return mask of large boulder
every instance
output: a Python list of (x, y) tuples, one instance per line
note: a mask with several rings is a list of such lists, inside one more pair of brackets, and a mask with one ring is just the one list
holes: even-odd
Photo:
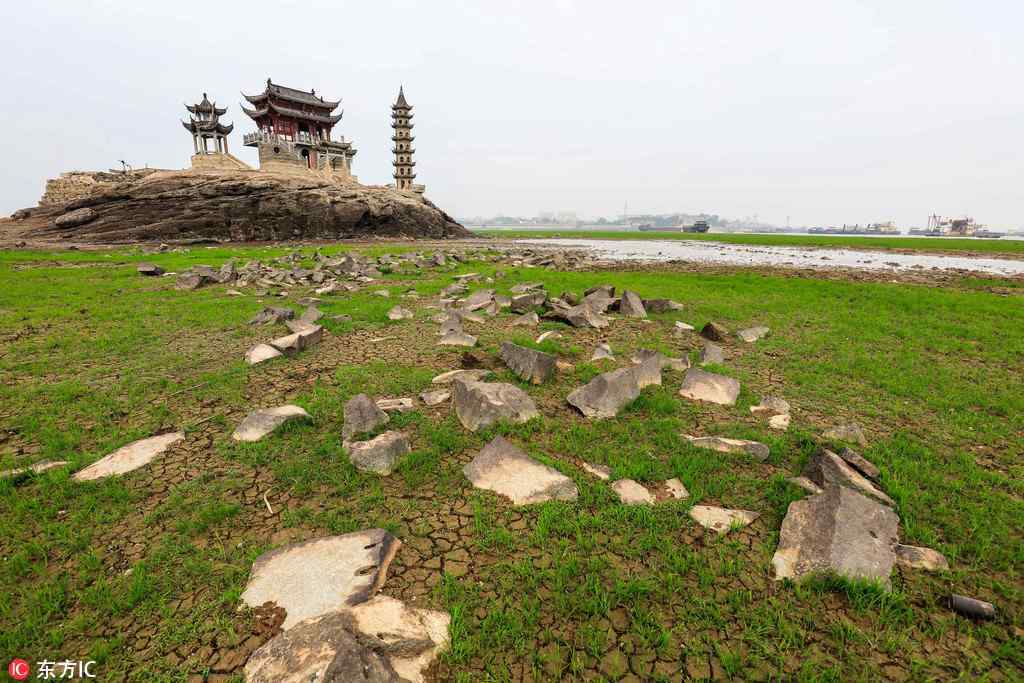
[(523, 380), (536, 384), (540, 384), (551, 378), (555, 372), (556, 357), (550, 354), (520, 346), (508, 341), (502, 343), (501, 350), (501, 358), (510, 369)]
[(888, 583), (896, 555), (895, 550), (898, 532), (898, 517), (893, 510), (847, 487), (830, 485), (823, 492), (791, 503), (781, 526), (778, 548), (772, 560), (776, 579), (797, 579), (816, 572), (832, 572), (848, 578), (876, 579)]
[(895, 505), (894, 501), (887, 495), (876, 487), (873, 483), (836, 454), (824, 448), (811, 456), (802, 474), (819, 486), (826, 487), (833, 484), (851, 488), (891, 506)]
[(517, 423), (522, 423), (540, 415), (535, 404), (528, 394), (514, 385), (505, 383), (491, 383), (460, 380), (454, 382), (453, 400), (457, 417), (465, 428), (474, 431), (490, 426), (501, 420)]
[(61, 237), (81, 242), (110, 243), (199, 240), (270, 241), (301, 239), (333, 239), (369, 236), (432, 238), (471, 237), (471, 233), (421, 195), (399, 191), (382, 186), (368, 186), (311, 173), (241, 170), (215, 171), (164, 171), (148, 174), (145, 178), (98, 184), (92, 193), (67, 204), (40, 206), (16, 227), (21, 234), (38, 238)]
[(389, 421), (388, 415), (371, 399), (365, 394), (357, 394), (344, 405), (344, 419), (342, 433), (343, 439), (347, 440), (356, 435), (373, 431)]
[(619, 311), (624, 317), (646, 318), (647, 314), (642, 299), (634, 292), (625, 289), (622, 293)]
[(573, 480), (558, 471), (531, 458), (513, 444), (498, 435), (462, 469), (465, 475), (475, 487), (493, 491), (510, 499), (514, 505), (523, 505), (543, 502), (549, 500), (575, 500), (578, 496), (578, 490)]
[(567, 398), (568, 403), (576, 408), (588, 418), (601, 419), (615, 417), (621, 409), (636, 399), (640, 394), (641, 389), (635, 368), (623, 368), (597, 375), (587, 384), (574, 390)]

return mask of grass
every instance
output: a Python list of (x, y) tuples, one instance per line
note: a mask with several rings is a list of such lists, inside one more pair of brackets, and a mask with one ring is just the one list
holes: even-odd
[[(249, 367), (240, 361), (245, 349), (271, 332), (245, 324), (267, 301), (227, 294), (227, 285), (179, 293), (168, 279), (139, 278), (132, 265), (145, 259), (177, 272), (193, 264), (280, 257), (286, 248), (216, 248), (148, 255), (135, 251), (0, 253), (0, 469), (60, 457), (73, 467), (0, 485), (0, 659), (97, 658), (104, 680), (184, 681), (192, 674), (231, 677), (262, 635), (251, 612), (237, 610), (252, 561), (265, 550), (299, 540), (371, 527), (387, 528), (403, 541), (384, 592), (450, 613), (452, 644), (434, 674), (438, 680), (617, 679), (629, 671), (643, 680), (674, 681), (689, 677), (823, 681), (910, 679), (1014, 680), (1024, 666), (1021, 632), (1024, 496), (1024, 310), (1012, 281), (946, 288), (760, 275), (671, 272), (560, 272), (475, 261), (447, 270), (394, 272), (360, 292), (323, 298), (330, 333), (328, 342), (295, 358)], [(542, 324), (564, 336), (536, 345), (536, 332), (502, 326), (507, 314), (478, 327), (479, 357), (490, 363), (505, 338), (557, 354), (575, 367), (544, 386), (525, 385), (496, 363), (498, 379), (517, 383), (532, 395), (544, 416), (523, 425), (500, 424), (476, 434), (465, 431), (445, 406), (393, 416), (391, 425), (411, 435), (413, 450), (387, 479), (359, 472), (347, 461), (340, 435), (344, 403), (354, 395), (415, 396), (441, 371), (459, 365), (460, 352), (437, 350), (423, 305), (459, 272), (480, 272), (500, 294), (522, 281), (543, 281), (550, 292), (580, 291), (603, 282), (684, 303), (683, 311), (653, 316), (650, 324), (618, 320), (603, 334)], [(895, 572), (892, 589), (826, 575), (795, 585), (772, 582), (769, 565), (787, 504), (805, 495), (784, 478), (801, 470), (824, 426), (857, 420), (872, 437), (864, 455), (882, 469), (882, 487), (896, 500), (903, 542), (934, 547), (950, 558), (951, 570), (937, 575)], [(698, 326), (713, 318), (728, 327), (768, 324), (773, 333), (751, 346), (732, 341), (723, 371), (743, 382), (736, 408), (701, 407), (678, 397), (679, 374), (670, 372), (612, 421), (588, 422), (565, 407), (564, 395), (599, 372), (621, 366), (638, 347), (692, 355), (698, 344), (671, 331), (676, 319)], [(514, 508), (491, 493), (468, 488), (461, 466), (496, 434), (503, 434), (537, 459), (572, 477), (581, 491), (578, 500)], [(122, 478), (81, 485), (68, 473), (136, 438), (170, 427), (185, 427), (191, 449)], [(577, 467), (580, 459), (609, 466), (614, 475), (651, 483), (678, 476), (692, 497), (646, 508), (622, 507), (607, 485)], [(300, 404), (313, 416), (253, 445), (231, 442), (229, 432), (248, 409), (287, 402)], [(721, 537), (704, 534), (687, 516), (693, 503), (758, 510), (762, 520)], [(682, 433), (718, 434), (765, 441), (772, 452), (768, 462), (692, 448)], [(781, 395), (795, 407), (793, 426), (784, 434), (771, 433), (746, 410), (768, 392)], [(997, 620), (974, 624), (953, 615), (940, 602), (952, 590), (996, 602)], [(391, 323), (384, 313), (397, 302), (416, 311), (418, 320)], [(588, 362), (594, 345), (608, 340), (618, 360)], [(298, 290), (277, 303), (298, 307)], [(404, 248), (370, 248), (372, 256)]]
[(504, 239), (541, 239), (555, 237), (579, 239), (679, 240), (713, 241), (731, 244), (750, 245), (905, 250), (943, 252), (948, 251), (1006, 255), (1020, 258), (1024, 253), (1024, 240), (939, 237), (881, 237), (859, 236), (782, 234), (696, 233), (646, 232), (614, 230), (484, 230), (474, 230), (478, 234)]

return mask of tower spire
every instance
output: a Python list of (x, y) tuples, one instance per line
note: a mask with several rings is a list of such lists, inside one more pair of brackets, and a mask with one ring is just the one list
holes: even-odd
[(412, 134), (412, 106), (408, 104), (404, 94), (404, 87), (401, 86), (395, 102), (392, 106), (393, 149), (394, 159), (394, 173), (395, 187), (399, 190), (422, 191), (421, 186), (414, 185), (415, 173), (415, 163), (413, 159), (414, 149), (412, 145), (414, 138)]

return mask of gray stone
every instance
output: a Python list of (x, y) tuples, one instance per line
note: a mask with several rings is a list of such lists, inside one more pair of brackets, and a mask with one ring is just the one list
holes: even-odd
[(41, 461), (28, 466), (0, 471), (0, 479), (17, 479), (28, 474), (40, 474), (47, 471), (70, 464), (69, 461)]
[(761, 399), (760, 404), (749, 408), (750, 412), (755, 415), (778, 415), (790, 413), (790, 405), (784, 400), (780, 398), (771, 396), (766, 396)]
[(314, 618), (343, 607), (354, 606), (371, 598), (383, 584), (389, 566), (401, 544), (393, 535), (381, 529), (371, 529), (338, 536), (324, 537), (294, 544), (265, 553), (255, 560), (248, 583), (240, 599), (253, 609), (271, 601), (288, 612), (282, 627), (287, 630), (307, 619)]
[(514, 295), (522, 294), (539, 289), (544, 289), (544, 284), (537, 282), (529, 282), (525, 283), (518, 283), (510, 288), (510, 292)]
[(512, 298), (510, 306), (512, 311), (518, 313), (526, 313), (538, 306), (542, 306), (547, 300), (547, 293), (542, 290), (521, 294)]
[(609, 344), (605, 343), (600, 343), (595, 349), (590, 359), (592, 361), (607, 359), (612, 360), (614, 359), (614, 355)]
[(387, 314), (388, 319), (394, 321), (398, 321), (410, 319), (414, 317), (413, 312), (398, 305), (390, 309)]
[(441, 339), (438, 341), (438, 345), (456, 346), (465, 347), (472, 347), (476, 345), (477, 341), (477, 337), (462, 332), (450, 331), (443, 335)]
[(802, 476), (788, 477), (786, 481), (799, 487), (810, 493), (814, 494), (821, 493), (824, 489), (806, 477)]
[(643, 299), (644, 307), (648, 313), (666, 313), (672, 311), (682, 310), (683, 306), (675, 301), (668, 299)]
[(654, 496), (643, 486), (634, 480), (630, 479), (620, 479), (611, 484), (611, 488), (618, 496), (621, 502), (626, 505), (653, 505), (655, 501)]
[(493, 301), (494, 291), (489, 289), (475, 291), (461, 303), (461, 307), (468, 311), (475, 311), (486, 307)]
[(837, 441), (842, 441), (855, 443), (863, 447), (868, 445), (867, 440), (860, 426), (854, 422), (849, 424), (841, 425), (826, 430), (823, 435), (826, 439)]
[(514, 505), (524, 505), (554, 500), (575, 500), (578, 496), (578, 490), (573, 480), (558, 471), (531, 458), (503, 437), (497, 436), (462, 470), (474, 487), (493, 491), (510, 499)]
[(695, 330), (694, 326), (688, 324), (677, 320), (674, 324), (674, 328), (677, 333), (690, 332)]
[(425, 391), (420, 394), (420, 399), (428, 406), (436, 406), (448, 400), (451, 396), (451, 392), (446, 390), (437, 390), (433, 391)]
[(647, 318), (647, 313), (642, 300), (635, 292), (625, 290), (622, 294), (619, 311), (624, 317), (643, 318)]
[(303, 322), (311, 324), (316, 322), (323, 317), (324, 314), (314, 305), (310, 304), (305, 310), (299, 319)]
[(575, 327), (588, 327), (596, 329), (600, 329), (606, 327), (610, 324), (607, 318), (606, 318), (592, 308), (585, 302), (576, 306), (565, 308), (557, 308), (550, 311), (543, 316), (549, 318), (562, 320)]
[(657, 496), (660, 500), (663, 497), (679, 500), (687, 498), (691, 496), (679, 478), (672, 478), (662, 483), (661, 488), (661, 493), (665, 494)]
[(724, 342), (727, 338), (729, 334), (728, 329), (722, 324), (711, 321), (706, 324), (701, 330), (700, 334), (706, 339), (716, 342)]
[(744, 329), (737, 332), (737, 336), (742, 340), (749, 343), (753, 343), (770, 333), (770, 328), (763, 326), (757, 326), (745, 329)]
[(479, 381), (491, 374), (489, 370), (483, 369), (456, 369), (441, 374), (432, 379), (432, 384), (443, 385), (452, 383), (458, 380)]
[(294, 405), (286, 405), (278, 407), (258, 410), (249, 413), (239, 426), (233, 431), (232, 438), (237, 441), (250, 442), (259, 441), (282, 425), (289, 421), (301, 419), (309, 419), (309, 414), (301, 407)]
[(355, 442), (346, 442), (345, 446), (352, 464), (361, 471), (374, 473), (386, 476), (392, 472), (399, 458), (411, 451), (407, 437), (399, 431), (388, 431), (370, 440)]
[(531, 397), (515, 385), (504, 383), (487, 383), (460, 379), (454, 383), (453, 400), (457, 417), (465, 428), (474, 431), (490, 426), (501, 420), (516, 423), (523, 423), (540, 415)]
[(322, 327), (316, 325), (308, 326), (304, 324), (300, 330), (289, 335), (271, 341), (270, 345), (286, 355), (292, 355), (300, 351), (320, 343), (322, 336)]
[(358, 394), (349, 400), (344, 407), (344, 420), (342, 432), (343, 440), (348, 440), (354, 436), (372, 431), (389, 422), (389, 416), (375, 404), (366, 394)]
[(586, 297), (596, 293), (603, 295), (604, 298), (611, 299), (615, 297), (615, 287), (609, 284), (605, 284), (589, 288), (584, 291), (584, 297)]
[(539, 344), (549, 339), (561, 338), (562, 335), (556, 331), (546, 331), (537, 337), (536, 341), (534, 342)]
[(589, 463), (585, 461), (581, 461), (580, 465), (583, 470), (599, 479), (606, 480), (610, 479), (611, 473), (611, 469), (606, 466), (598, 464)]
[(866, 477), (877, 482), (880, 476), (880, 471), (875, 465), (853, 450), (848, 448), (845, 448), (837, 454), (846, 462)]
[(788, 414), (779, 414), (777, 415), (773, 415), (768, 421), (768, 426), (772, 429), (780, 431), (784, 431), (788, 429), (792, 417)]
[(54, 221), (54, 225), (59, 228), (68, 228), (80, 226), (95, 220), (98, 215), (94, 209), (88, 207), (84, 207), (70, 211), (58, 217)]
[(895, 505), (894, 501), (836, 454), (824, 448), (812, 455), (805, 468), (803, 475), (824, 488), (831, 484), (838, 485), (855, 489), (884, 503), (891, 506)]
[(640, 388), (634, 368), (622, 368), (596, 376), (587, 384), (574, 390), (567, 398), (568, 403), (576, 408), (588, 418), (603, 419), (616, 416), (620, 410), (640, 396)]
[(190, 291), (195, 290), (209, 283), (210, 279), (206, 276), (194, 272), (192, 273), (184, 273), (178, 276), (175, 287), (180, 290)]
[(267, 324), (278, 323), (293, 319), (295, 315), (293, 309), (278, 307), (266, 307), (249, 320), (249, 324)]
[(161, 455), (174, 444), (184, 439), (184, 433), (179, 431), (146, 438), (132, 442), (116, 450), (73, 475), (75, 481), (89, 481), (114, 476), (118, 476), (142, 467)]
[(689, 513), (690, 517), (703, 526), (720, 534), (724, 534), (734, 528), (746, 526), (759, 517), (759, 513), (751, 511), (727, 509), (713, 506), (697, 505), (692, 507)]
[(894, 547), (896, 564), (909, 568), (930, 571), (945, 571), (949, 569), (949, 564), (944, 555), (930, 548), (899, 544)]
[(538, 315), (535, 311), (530, 311), (514, 319), (511, 324), (514, 326), (525, 326), (534, 327), (538, 325), (540, 320)]
[(642, 350), (633, 356), (633, 365), (632, 369), (637, 380), (638, 386), (642, 389), (648, 386), (660, 386), (662, 383), (661, 371), (662, 367), (662, 362), (665, 358), (661, 353)]
[(668, 357), (657, 351), (646, 349), (640, 349), (631, 356), (631, 362), (635, 364), (640, 364), (651, 359), (655, 359), (655, 361), (661, 369), (669, 369), (677, 371), (684, 371), (690, 367), (689, 358), (674, 358)]
[(702, 365), (711, 364), (725, 364), (724, 349), (719, 345), (712, 342), (706, 342), (701, 350), (700, 361)]
[(375, 404), (382, 410), (388, 413), (393, 412), (405, 413), (415, 410), (415, 405), (412, 398), (401, 397), (403, 398), (385, 399), (378, 399)]
[(247, 352), (245, 358), (246, 362), (250, 365), (254, 365), (270, 359), (284, 355), (274, 347), (267, 344), (258, 344)]
[(151, 263), (139, 263), (137, 266), (137, 271), (140, 275), (149, 276), (161, 276), (165, 271), (160, 267)]
[(791, 503), (781, 526), (778, 548), (772, 560), (776, 579), (798, 579), (815, 572), (832, 572), (848, 578), (881, 580), (887, 584), (894, 564), (898, 530), (898, 516), (889, 508), (845, 486), (827, 486), (823, 492)]
[(770, 451), (769, 447), (762, 443), (750, 440), (711, 436), (699, 437), (687, 435), (682, 435), (691, 445), (724, 453), (746, 453), (759, 460), (763, 461), (768, 458)]
[(722, 405), (734, 405), (739, 394), (741, 384), (735, 379), (693, 368), (686, 371), (679, 394), (686, 398), (714, 403)]
[(510, 369), (519, 377), (534, 384), (540, 384), (551, 378), (555, 372), (556, 356), (536, 350), (523, 347), (507, 341), (501, 344), (501, 358)]

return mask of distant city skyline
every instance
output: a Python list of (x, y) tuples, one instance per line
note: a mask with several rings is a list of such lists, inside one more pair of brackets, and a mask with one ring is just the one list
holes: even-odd
[[(241, 144), (241, 135), (256, 128), (240, 110), (241, 92), (258, 88), (267, 79), (341, 100), (345, 116), (335, 129), (357, 148), (353, 171), (366, 184), (392, 182), (391, 105), (400, 84), (416, 107), (416, 170), (429, 198), (452, 215), (532, 214), (540, 206), (568, 207), (584, 216), (617, 216), (626, 200), (637, 212), (670, 213), (681, 207), (710, 207), (723, 217), (753, 216), (778, 225), (836, 225), (894, 220), (901, 226), (923, 225), (929, 214), (967, 215), (996, 228), (1024, 228), (1022, 124), (1024, 116), (1023, 4), (952, 1), (900, 3), (866, 0), (819, 3), (791, 0), (770, 3), (645, 0), (625, 6), (574, 0), (417, 4), (401, 0), (304, 3), (297, 14), (315, 20), (308, 35), (285, 31), (273, 21), (297, 8), (263, 0), (208, 2), (200, 12), (183, 11), (180, 4), (137, 3), (126, 0), (45, 0), (31, 12), (13, 2), (0, 7), (6, 31), (0, 54), (11, 67), (0, 73), (6, 129), (4, 163), (0, 165), (0, 215), (37, 203), (46, 180), (64, 171), (117, 168), (122, 158), (138, 167), (186, 168), (193, 142), (178, 122), (182, 105), (207, 92), (236, 127), (229, 144), (234, 154), (255, 166), (255, 153)], [(336, 26), (344, 39), (325, 39)]]

